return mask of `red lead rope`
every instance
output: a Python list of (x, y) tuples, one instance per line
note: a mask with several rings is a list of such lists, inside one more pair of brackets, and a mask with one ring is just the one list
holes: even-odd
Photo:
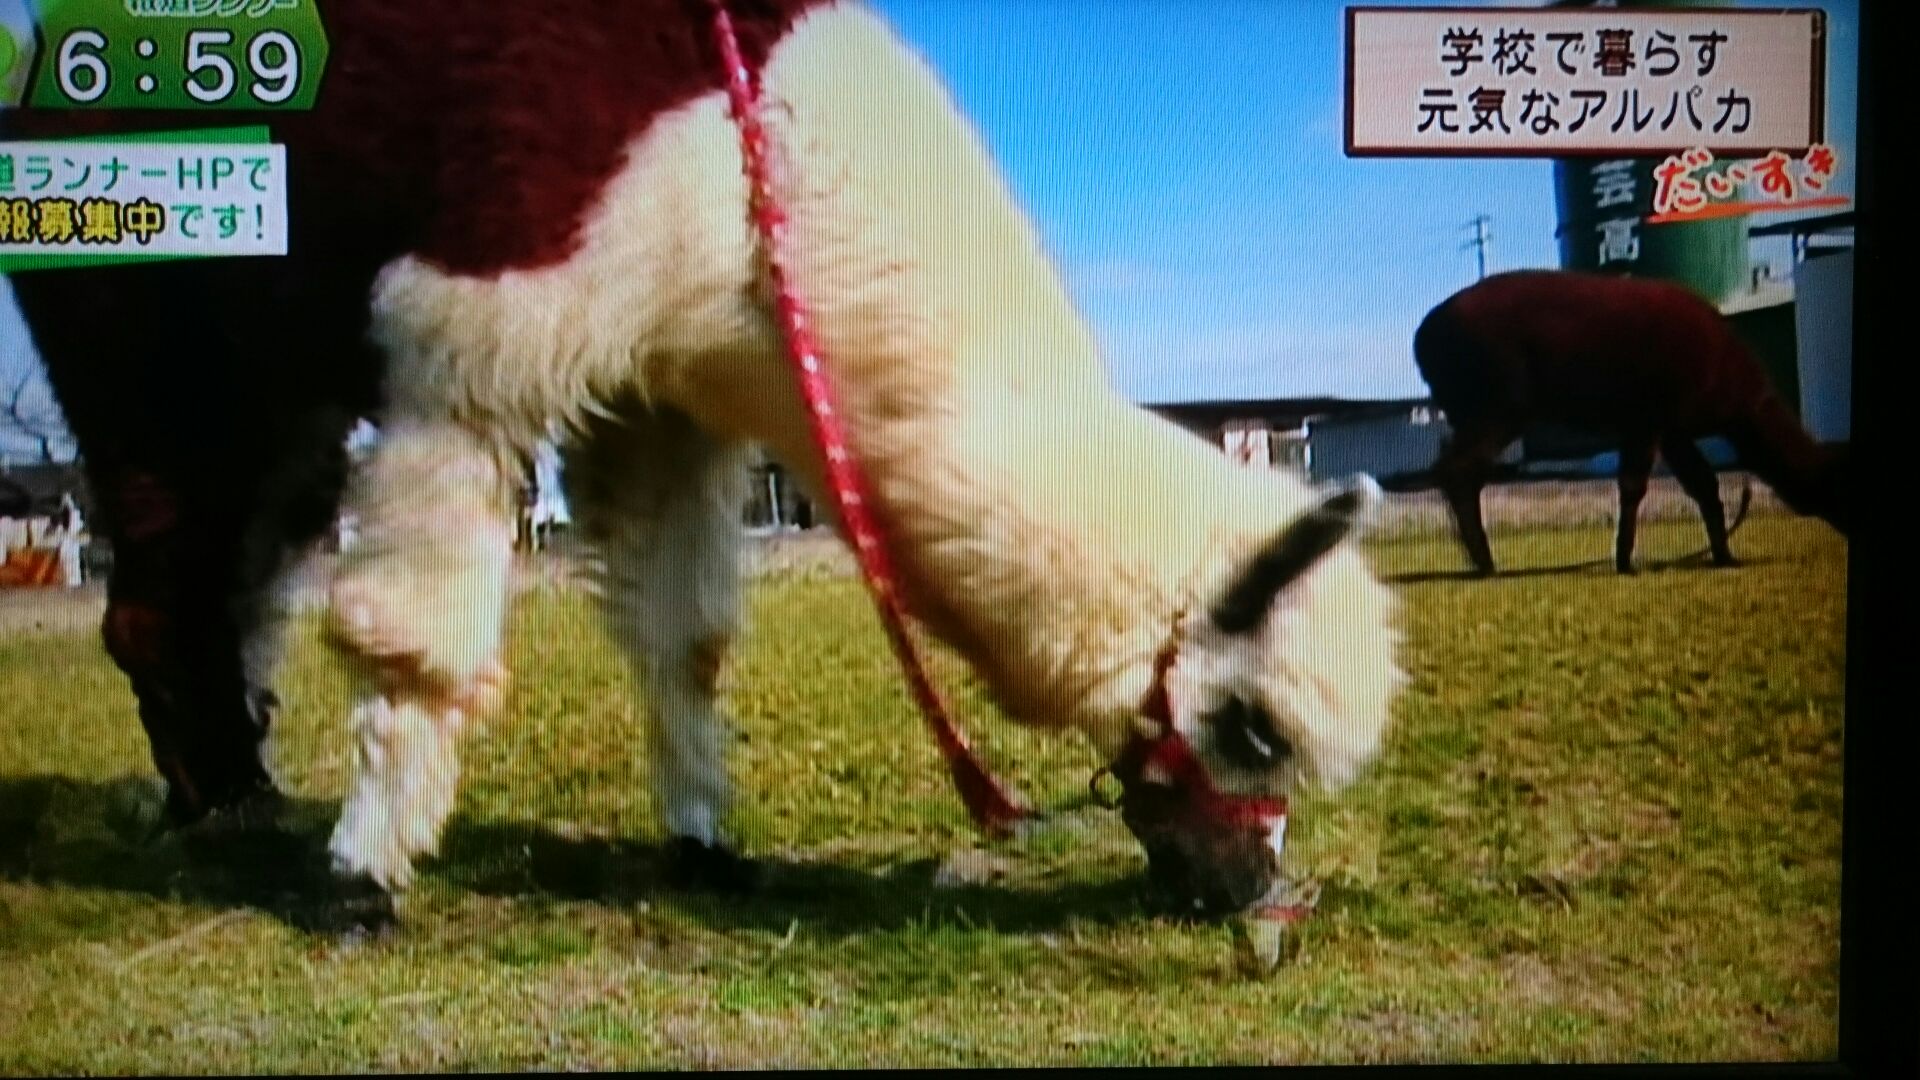
[(977, 826), (992, 834), (1008, 834), (1027, 814), (987, 771), (953, 721), (933, 685), (906, 622), (896, 576), (871, 513), (863, 479), (849, 451), (831, 385), (810, 332), (808, 313), (786, 279), (781, 253), (786, 239), (787, 217), (773, 197), (767, 171), (765, 136), (757, 114), (757, 92), (752, 74), (743, 60), (730, 18), (721, 0), (711, 0), (716, 38), (725, 65), (731, 114), (740, 132), (753, 216), (765, 246), (781, 325), (809, 412), (811, 431), (825, 461), (827, 483), (893, 647), (921, 711), (933, 733), (961, 795)]

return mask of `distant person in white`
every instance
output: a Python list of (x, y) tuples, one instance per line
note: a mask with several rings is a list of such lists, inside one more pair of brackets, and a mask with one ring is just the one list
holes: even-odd
[(84, 518), (70, 492), (63, 492), (58, 513), (54, 517), (53, 537), (58, 545), (60, 563), (66, 587), (77, 588), (83, 583), (82, 553), (84, 529)]
[(562, 490), (560, 478), (560, 455), (551, 441), (542, 441), (537, 445), (534, 461), (534, 497), (530, 515), (532, 548), (537, 551), (546, 547), (554, 527), (570, 526), (571, 518)]

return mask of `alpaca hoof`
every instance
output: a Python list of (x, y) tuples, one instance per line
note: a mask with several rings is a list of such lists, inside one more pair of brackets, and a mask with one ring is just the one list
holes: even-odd
[(682, 888), (733, 895), (745, 895), (758, 891), (763, 881), (763, 869), (757, 862), (744, 858), (725, 846), (708, 844), (689, 837), (676, 837), (671, 844), (672, 876), (675, 884)]
[(269, 783), (264, 786), (254, 788), (233, 802), (214, 811), (213, 820), (227, 822), (231, 828), (246, 832), (279, 830), (282, 818), (288, 808), (288, 802), (283, 793)]
[(274, 788), (257, 788), (243, 797), (212, 810), (192, 824), (174, 830), (186, 854), (199, 868), (236, 877), (256, 877), (265, 882), (280, 874), (281, 868), (300, 861), (305, 854), (303, 841), (284, 826), (283, 817), (287, 809), (287, 799)]
[(167, 784), (165, 815), (171, 829), (182, 830), (213, 823), (208, 819), (231, 820), (237, 816), (250, 824), (262, 816), (277, 818), (284, 801), (270, 777), (256, 760), (219, 771), (203, 769), (192, 784)]
[(323, 890), (323, 895), (309, 919), (307, 929), (336, 938), (343, 944), (355, 945), (392, 938), (398, 928), (398, 919), (392, 894), (377, 884), (369, 875), (348, 876), (330, 875), (330, 880)]
[(180, 783), (167, 783), (163, 811), (165, 829), (174, 831), (187, 829), (201, 822), (211, 812), (212, 806), (195, 790)]

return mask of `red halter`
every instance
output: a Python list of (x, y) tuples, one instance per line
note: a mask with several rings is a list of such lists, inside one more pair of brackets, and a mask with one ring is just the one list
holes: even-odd
[[(1140, 708), (1141, 716), (1159, 727), (1156, 735), (1136, 730), (1114, 763), (1096, 773), (1091, 784), (1097, 785), (1101, 775), (1112, 773), (1127, 790), (1145, 782), (1148, 769), (1164, 774), (1169, 785), (1186, 796), (1186, 810), (1212, 824), (1231, 828), (1266, 827), (1288, 814), (1285, 797), (1237, 796), (1220, 792), (1187, 740), (1175, 727), (1167, 678), (1177, 656), (1177, 641), (1171, 639), (1156, 657), (1152, 684)], [(1118, 804), (1102, 798), (1095, 790), (1095, 798), (1112, 806)]]

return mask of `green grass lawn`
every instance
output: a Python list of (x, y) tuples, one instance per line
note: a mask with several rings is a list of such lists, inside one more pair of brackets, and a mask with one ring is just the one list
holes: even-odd
[[(1326, 884), (1294, 961), (1262, 979), (1237, 974), (1226, 928), (1165, 923), (1142, 909), (1139, 852), (1117, 817), (1086, 803), (1092, 752), (1001, 724), (946, 655), (937, 673), (990, 762), (1032, 800), (1058, 812), (1053, 829), (993, 849), (1002, 875), (985, 885), (935, 887), (940, 861), (976, 843), (856, 581), (828, 578), (763, 580), (726, 692), (740, 729), (733, 758), (742, 846), (772, 863), (766, 894), (743, 900), (674, 892), (660, 883), (637, 705), (584, 595), (528, 593), (512, 615), (513, 697), (469, 751), (461, 800), (441, 851), (404, 902), (402, 935), (357, 945), (307, 932), (241, 898), (247, 860), (199, 862), (177, 836), (140, 844), (123, 822), (151, 801), (145, 744), (128, 691), (91, 634), (0, 639), (0, 1072), (75, 1073), (1260, 1062), (1819, 1059), (1836, 1052), (1845, 543), (1819, 523), (1756, 515), (1734, 542), (1749, 565), (1726, 572), (1669, 564), (1701, 542), (1697, 522), (1649, 524), (1640, 544), (1649, 572), (1621, 579), (1602, 566), (1470, 582), (1432, 574), (1464, 565), (1450, 537), (1411, 538), (1375, 548), (1382, 572), (1405, 576), (1411, 681), (1383, 759), (1346, 793), (1295, 800), (1290, 859)], [(279, 765), (306, 836), (323, 839), (347, 774), (346, 684), (303, 623), (284, 680)], [(1589, 528), (1496, 534), (1504, 570), (1549, 569), (1605, 556), (1611, 537)]]

